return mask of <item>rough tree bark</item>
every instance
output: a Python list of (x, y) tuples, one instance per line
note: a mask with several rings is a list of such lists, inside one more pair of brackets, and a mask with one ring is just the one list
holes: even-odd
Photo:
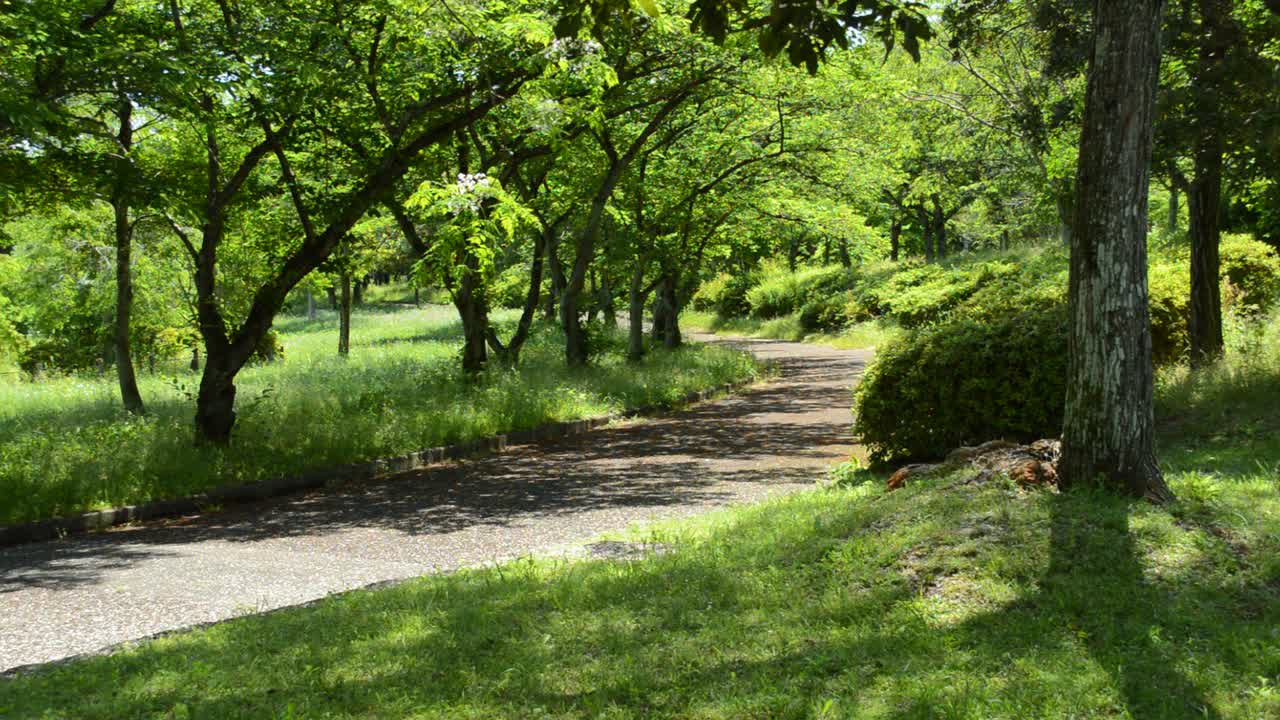
[(1147, 281), (1146, 235), (1154, 102), (1160, 58), (1160, 24), (1164, 0), (1093, 0), (1094, 31), (1077, 174), (1077, 189), (1070, 264), (1068, 370), (1060, 481), (1063, 487), (1095, 483), (1161, 503), (1172, 498), (1154, 456), (1153, 374)]
[(115, 163), (115, 181), (110, 202), (114, 213), (116, 295), (113, 342), (118, 382), (124, 407), (131, 413), (142, 414), (145, 409), (137, 383), (131, 348), (131, 319), (134, 294), (131, 267), (133, 227), (130, 218), (130, 192), (132, 167), (129, 155), (133, 146), (132, 101), (122, 93), (116, 113), (119, 124), (116, 140), (118, 147)]

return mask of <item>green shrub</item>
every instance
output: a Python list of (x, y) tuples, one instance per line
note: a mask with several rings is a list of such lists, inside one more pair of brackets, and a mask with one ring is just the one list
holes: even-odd
[(812, 298), (847, 290), (851, 283), (851, 276), (848, 270), (838, 265), (799, 269), (793, 272), (776, 268), (766, 269), (759, 282), (746, 293), (746, 299), (752, 316), (763, 319), (776, 318), (799, 311)]
[(719, 301), (732, 277), (729, 273), (721, 273), (702, 284), (690, 300), (690, 305), (693, 310), (701, 312), (712, 312), (716, 310)]
[(1222, 286), (1224, 306), (1244, 315), (1260, 315), (1275, 305), (1280, 298), (1280, 258), (1272, 246), (1244, 234), (1229, 234), (1223, 236), (1220, 245)]
[(1190, 347), (1188, 327), (1190, 284), (1188, 262), (1185, 258), (1170, 259), (1161, 257), (1154, 258), (1149, 268), (1148, 276), (1153, 358), (1157, 366), (1176, 363), (1185, 357)]
[(529, 268), (521, 263), (506, 269), (493, 278), (488, 289), (488, 295), (491, 305), (496, 308), (519, 309), (523, 308), (529, 290), (530, 272)]
[(805, 332), (833, 332), (848, 326), (852, 321), (850, 314), (851, 304), (846, 294), (840, 294), (815, 297), (807, 301), (801, 309), (799, 315), (799, 322)]
[(691, 300), (692, 309), (699, 312), (713, 312), (721, 319), (744, 317), (750, 313), (750, 307), (746, 298), (748, 292), (759, 279), (757, 274), (753, 273), (738, 274), (722, 273), (702, 284)]
[(880, 463), (913, 458), (939, 457), (958, 446), (999, 438), (1026, 441), (1060, 434), (1065, 393), (1067, 317), (1063, 306), (980, 320), (964, 318), (916, 331), (879, 349), (875, 360), (854, 392), (855, 435), (869, 450), (873, 460)]

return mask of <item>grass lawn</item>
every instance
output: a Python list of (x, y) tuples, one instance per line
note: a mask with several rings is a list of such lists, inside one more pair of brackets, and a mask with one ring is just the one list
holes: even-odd
[(226, 483), (245, 482), (390, 455), (558, 421), (602, 415), (625, 408), (677, 400), (690, 391), (755, 377), (759, 371), (750, 356), (719, 347), (691, 346), (674, 353), (655, 352), (638, 367), (624, 364), (620, 339), (587, 371), (571, 372), (563, 367), (561, 342), (555, 330), (543, 328), (528, 343), (518, 371), (495, 369), (477, 381), (463, 376), (457, 360), (461, 331), (452, 307), (366, 306), (354, 315), (350, 358), (337, 357), (337, 315), (324, 311), (314, 323), (302, 317), (282, 317), (277, 323), (285, 349), (283, 361), (245, 368), (238, 381), (238, 421), (230, 451), (192, 446), (192, 408), (198, 375), (180, 367), (139, 377), (149, 414), (137, 419), (122, 413), (113, 376), (65, 377), (38, 382), (0, 382), (0, 525), (96, 508), (189, 494)]
[(720, 334), (738, 335), (801, 342), (812, 342), (842, 349), (874, 348), (890, 341), (902, 332), (901, 328), (890, 320), (873, 320), (856, 323), (837, 332), (827, 333), (807, 333), (800, 324), (798, 312), (769, 320), (761, 320), (753, 318), (719, 318), (714, 312), (687, 311), (681, 315), (681, 323), (691, 329)]
[(1238, 349), (1223, 369), (1196, 378), (1169, 371), (1161, 377), (1161, 457), (1180, 502), (1164, 509), (1095, 492), (1022, 491), (1003, 481), (964, 485), (956, 475), (885, 492), (881, 478), (846, 467), (835, 485), (758, 506), (634, 532), (637, 538), (667, 544), (672, 551), (635, 561), (524, 561), (334, 597), (312, 607), (241, 619), (0, 683), (0, 717), (79, 718), (973, 718), (1280, 718), (1280, 417), (1280, 342), (1269, 349), (1246, 359)]

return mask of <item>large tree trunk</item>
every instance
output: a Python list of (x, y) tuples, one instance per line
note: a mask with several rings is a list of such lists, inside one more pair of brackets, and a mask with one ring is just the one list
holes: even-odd
[(933, 207), (933, 215), (934, 233), (937, 244), (936, 258), (943, 261), (947, 256), (947, 238), (946, 227), (947, 219), (942, 207), (940, 197), (937, 193), (931, 194), (931, 200)]
[(1196, 140), (1195, 175), (1189, 196), (1191, 257), (1190, 262), (1190, 274), (1191, 284), (1189, 326), (1191, 363), (1195, 368), (1211, 364), (1222, 355), (1224, 346), (1220, 286), (1220, 228), (1219, 223), (1221, 198), (1222, 154), (1220, 138), (1212, 128)]
[(1072, 230), (1073, 218), (1072, 200), (1069, 196), (1060, 194), (1055, 199), (1055, 203), (1059, 219), (1058, 230), (1058, 237), (1063, 246), (1070, 247), (1073, 234)]
[(234, 409), (236, 393), (234, 378), (238, 368), (233, 369), (229, 346), (215, 345), (207, 348), (205, 366), (198, 392), (195, 420), (197, 444), (229, 445), (236, 416)]
[(1211, 364), (1221, 356), (1224, 347), (1220, 287), (1220, 230), (1221, 198), (1224, 146), (1222, 134), (1225, 121), (1221, 110), (1222, 94), (1227, 78), (1223, 77), (1223, 64), (1233, 45), (1232, 0), (1198, 0), (1203, 30), (1199, 38), (1198, 59), (1193, 85), (1196, 102), (1196, 136), (1193, 149), (1194, 175), (1189, 194), (1191, 262), (1190, 272), (1191, 286), (1189, 328), (1191, 362), (1196, 368)]
[(600, 297), (599, 303), (601, 308), (603, 324), (608, 327), (614, 329), (618, 327), (617, 309), (614, 302), (613, 291), (609, 279), (608, 273), (601, 274)]
[(315, 321), (318, 315), (317, 310), (317, 306), (312, 288), (308, 287), (306, 290), (306, 297), (307, 317), (309, 321)]
[(632, 362), (637, 362), (643, 358), (644, 354), (643, 320), (646, 295), (642, 286), (644, 273), (643, 264), (638, 263), (631, 276), (628, 297), (629, 322), (628, 331), (628, 348), (627, 359)]
[(901, 219), (895, 215), (890, 228), (890, 239), (891, 261), (896, 262), (899, 260), (901, 239), (902, 223)]
[(116, 164), (116, 177), (111, 202), (114, 213), (114, 230), (116, 249), (116, 297), (113, 341), (117, 374), (123, 405), (131, 413), (142, 414), (145, 408), (137, 383), (131, 348), (131, 317), (133, 305), (133, 288), (131, 266), (133, 228), (130, 219), (129, 187), (132, 170), (129, 154), (133, 146), (132, 103), (127, 96), (121, 96), (117, 114), (119, 125), (117, 139), (119, 152)]
[(487, 364), (487, 347), (489, 332), (488, 315), (478, 270), (479, 264), (476, 258), (469, 253), (464, 261), (467, 271), (458, 284), (458, 288), (454, 295), (454, 303), (463, 325), (464, 343), (462, 354), (462, 366), (465, 371), (471, 373), (481, 372)]
[(661, 320), (663, 324), (662, 340), (665, 349), (671, 350), (679, 347), (682, 343), (682, 338), (679, 327), (679, 317), (680, 305), (678, 297), (678, 277), (672, 273), (668, 272), (663, 277), (658, 290), (663, 312)]
[(352, 301), (352, 280), (350, 275), (346, 273), (341, 273), (341, 293), (339, 311), (339, 335), (338, 354), (344, 357), (349, 356)]
[(1099, 483), (1119, 491), (1161, 502), (1172, 498), (1154, 456), (1153, 373), (1147, 282), (1146, 234), (1154, 100), (1160, 59), (1160, 28), (1163, 0), (1094, 0), (1095, 25), (1077, 174), (1077, 196), (1071, 249), (1067, 391), (1060, 476), (1063, 487)]
[(921, 227), (923, 235), (922, 241), (926, 262), (932, 262), (934, 255), (933, 224), (926, 208), (922, 205), (916, 206), (917, 220)]
[(659, 288), (653, 297), (650, 334), (652, 339), (655, 343), (664, 342), (666, 330), (668, 326), (667, 317), (667, 310), (664, 293)]

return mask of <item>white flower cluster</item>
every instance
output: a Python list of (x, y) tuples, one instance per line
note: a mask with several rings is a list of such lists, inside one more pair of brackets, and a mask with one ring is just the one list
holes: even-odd
[(600, 51), (602, 47), (599, 43), (593, 40), (582, 40), (575, 38), (556, 38), (545, 52), (547, 58), (554, 61), (565, 59), (572, 59), (594, 54)]
[(491, 186), (491, 180), (484, 172), (471, 174), (467, 173), (458, 174), (454, 194), (447, 199), (446, 204), (447, 209), (455, 216), (467, 211), (475, 213), (479, 212), (482, 202), (487, 195), (487, 191)]

